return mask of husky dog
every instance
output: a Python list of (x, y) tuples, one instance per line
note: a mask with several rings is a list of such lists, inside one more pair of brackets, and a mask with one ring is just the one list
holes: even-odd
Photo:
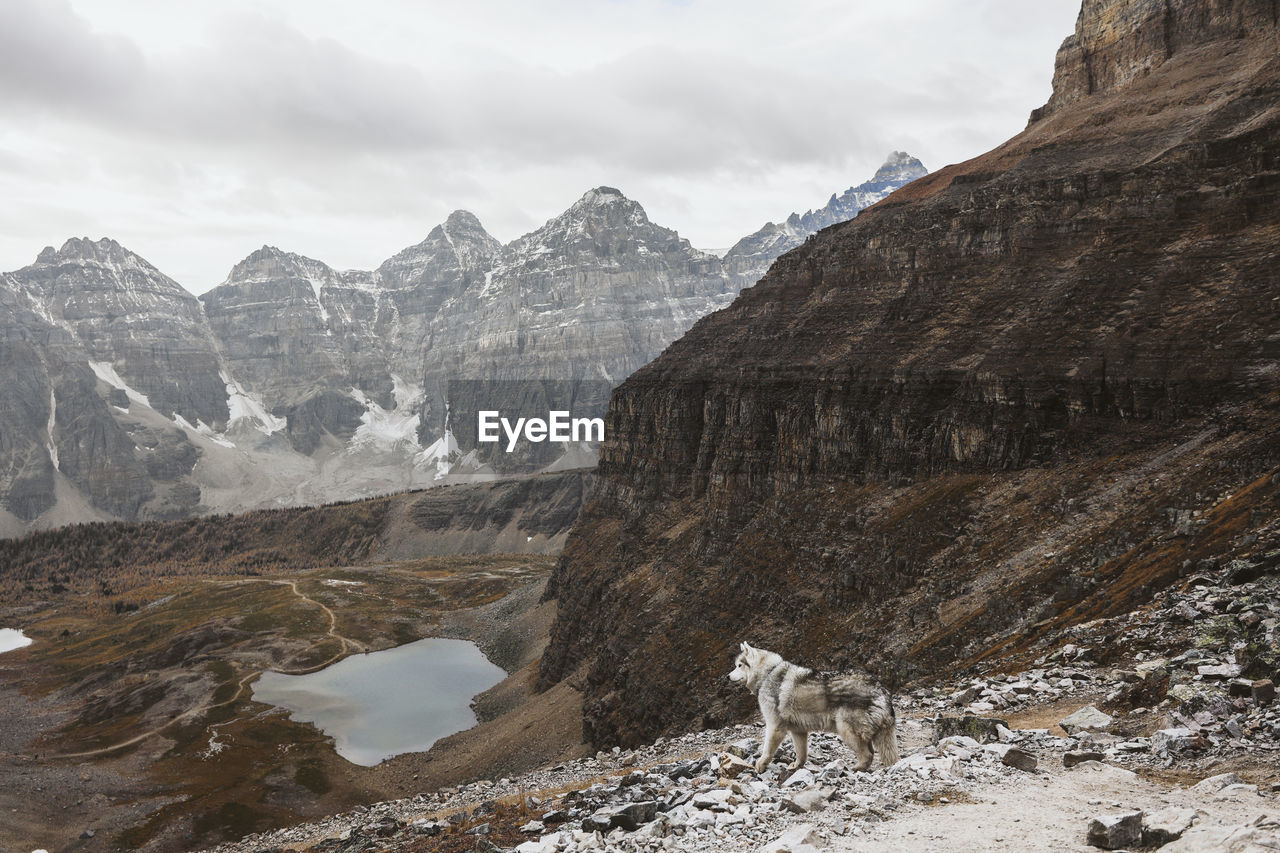
[(772, 759), (785, 734), (790, 733), (797, 757), (789, 769), (798, 769), (806, 763), (808, 735), (811, 731), (835, 732), (857, 757), (856, 770), (866, 770), (873, 761), (872, 747), (887, 767), (898, 761), (895, 733), (895, 713), (888, 692), (858, 674), (816, 672), (786, 661), (776, 653), (752, 647), (743, 641), (734, 668), (728, 677), (735, 682), (741, 682), (757, 696), (766, 729), (760, 757), (756, 764), (756, 772), (763, 772)]

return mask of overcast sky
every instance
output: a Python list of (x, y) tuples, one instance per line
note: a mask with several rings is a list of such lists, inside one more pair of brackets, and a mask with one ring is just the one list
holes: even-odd
[(222, 282), (232, 265), (264, 242), (317, 258), (339, 268), (369, 268), (417, 241), (454, 209), (469, 209), (503, 243), (537, 227), (595, 185), (614, 185), (701, 248), (723, 249), (768, 221), (824, 204), (830, 194), (867, 179), (892, 149), (909, 150), (932, 170), (979, 154), (1024, 128), (1029, 111), (1048, 99), (1055, 49), (1073, 28), (1080, 0), (598, 0), (365, 0), (0, 0), (0, 270), (29, 265), (42, 247), (76, 236), (115, 238), (197, 293)]

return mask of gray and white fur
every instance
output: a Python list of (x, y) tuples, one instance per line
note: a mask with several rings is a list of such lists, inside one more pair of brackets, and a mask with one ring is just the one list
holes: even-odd
[(765, 735), (756, 770), (762, 773), (771, 761), (785, 734), (790, 733), (796, 754), (791, 770), (801, 767), (807, 762), (808, 734), (812, 731), (834, 731), (856, 756), (855, 770), (867, 770), (873, 761), (873, 751), (887, 767), (898, 761), (895, 714), (889, 692), (858, 674), (817, 672), (786, 661), (776, 653), (752, 647), (743, 642), (729, 679), (742, 683), (756, 695), (765, 724)]

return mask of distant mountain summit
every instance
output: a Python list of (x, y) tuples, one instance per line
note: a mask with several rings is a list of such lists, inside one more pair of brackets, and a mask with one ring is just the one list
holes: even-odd
[(741, 239), (729, 250), (724, 259), (726, 270), (741, 288), (755, 283), (778, 257), (803, 243), (806, 238), (829, 226), (852, 219), (863, 209), (877, 203), (902, 186), (929, 173), (919, 160), (904, 152), (894, 151), (871, 179), (838, 195), (834, 193), (824, 207), (801, 214), (793, 213), (780, 223), (768, 223), (757, 231)]
[(146, 260), (110, 239), (72, 238), (56, 250), (46, 246), (33, 264), (11, 274), (39, 304), (48, 321), (71, 332), (85, 350), (90, 363), (110, 366), (125, 383), (147, 397), (154, 409), (170, 417), (177, 413), (194, 423), (226, 420), (227, 412), (215, 345), (196, 298)]

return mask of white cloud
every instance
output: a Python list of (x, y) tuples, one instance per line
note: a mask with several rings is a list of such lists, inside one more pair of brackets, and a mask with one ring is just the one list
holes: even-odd
[(891, 148), (907, 148), (933, 169), (978, 154), (1021, 129), (1030, 110), (1047, 99), (1055, 47), (1071, 29), (1079, 0), (1023, 0), (862, 2), (702, 0), (678, 4), (648, 0), (487, 0), (466, 4), (384, 0), (362, 4), (273, 0), (77, 0), (0, 0), (0, 196), (0, 270), (28, 264), (42, 246), (72, 236), (113, 236), (195, 291), (215, 285), (235, 261), (266, 241), (341, 267), (368, 267), (417, 240), (454, 208), (470, 208), (499, 239), (510, 240), (557, 213), (592, 185), (613, 184), (645, 205), (652, 218), (704, 246), (727, 246), (765, 221), (824, 202), (829, 194), (866, 178)]

